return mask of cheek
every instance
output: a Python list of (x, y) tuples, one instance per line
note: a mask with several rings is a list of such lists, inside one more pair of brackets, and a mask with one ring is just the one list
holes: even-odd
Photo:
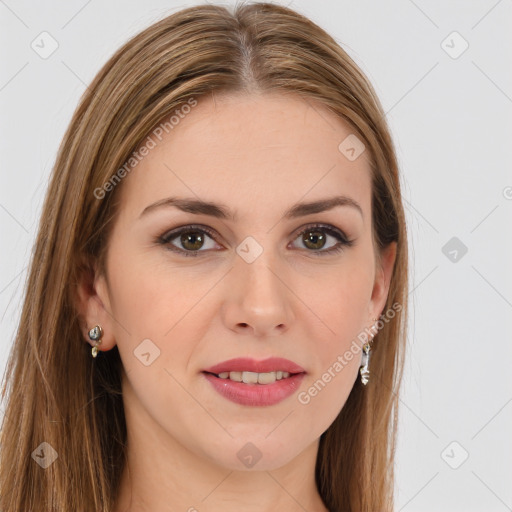
[(169, 381), (169, 375), (166, 370), (174, 374), (178, 368), (185, 369), (194, 349), (194, 339), (201, 339), (202, 323), (195, 321), (197, 305), (201, 298), (208, 290), (204, 280), (194, 279), (190, 274), (179, 269), (174, 270), (154, 263), (142, 254), (130, 255), (127, 250), (124, 257), (120, 257), (121, 250), (111, 254), (109, 278), (112, 291), (111, 312), (114, 319), (113, 326), (116, 342), (127, 373), (135, 372), (131, 376), (138, 380), (140, 372), (144, 373), (148, 386), (169, 389), (169, 382), (165, 383), (154, 381), (156, 374), (165, 381)]
[(132, 406), (141, 404), (146, 413), (155, 421), (170, 429), (171, 411), (179, 410), (183, 423), (187, 416), (197, 405), (186, 390), (189, 384), (185, 376), (196, 347), (196, 341), (204, 337), (203, 326), (208, 324), (197, 321), (197, 302), (208, 291), (204, 282), (191, 283), (188, 275), (178, 270), (174, 272), (152, 264), (142, 257), (116, 259), (113, 254), (110, 274), (113, 293), (112, 310), (116, 341), (126, 376), (134, 396), (131, 400)]
[(322, 321), (320, 324), (311, 322), (307, 336), (312, 342), (309, 352), (315, 355), (311, 368), (310, 376), (304, 384), (297, 398), (307, 417), (316, 417), (314, 428), (325, 431), (336, 418), (343, 407), (356, 381), (361, 363), (361, 342), (358, 337), (368, 323), (367, 314), (371, 288), (368, 275), (359, 268), (347, 273), (342, 272), (337, 275), (339, 281), (326, 292), (315, 288), (310, 291), (310, 300), (316, 298), (311, 309), (317, 312)]
[(312, 281), (308, 296), (305, 301), (322, 322), (309, 322), (305, 326), (308, 338), (314, 341), (311, 351), (315, 353), (316, 362), (312, 368), (311, 379), (307, 382), (304, 403), (310, 401), (314, 406), (334, 414), (333, 420), (345, 402), (357, 377), (361, 361), (361, 340), (359, 336), (369, 324), (368, 310), (372, 289), (372, 262), (368, 261), (365, 266), (360, 263), (343, 266), (326, 279)]
[(176, 267), (171, 262), (161, 258), (152, 258), (150, 252), (155, 252), (154, 247), (146, 253), (142, 251), (134, 254), (127, 251), (121, 256), (122, 250), (112, 252), (110, 263), (110, 279), (113, 296), (111, 304), (112, 308), (112, 313), (119, 322), (123, 322), (129, 332), (133, 332), (140, 336), (147, 336), (151, 333), (158, 338), (163, 338), (183, 318), (187, 315), (208, 291), (208, 280), (196, 270)]
[(322, 320), (326, 327), (325, 331), (332, 335), (326, 338), (327, 344), (332, 350), (343, 347), (345, 343), (358, 334), (368, 323), (368, 312), (372, 291), (372, 267), (359, 265), (348, 265), (341, 267), (338, 271), (325, 276), (322, 280), (309, 283), (308, 299), (312, 309)]

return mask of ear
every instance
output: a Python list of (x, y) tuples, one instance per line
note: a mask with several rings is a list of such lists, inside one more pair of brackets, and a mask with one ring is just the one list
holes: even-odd
[(391, 242), (381, 253), (380, 262), (378, 259), (373, 290), (372, 293), (370, 309), (371, 318), (379, 318), (382, 313), (386, 303), (387, 299), (396, 256), (397, 242)]
[(101, 343), (98, 347), (98, 351), (108, 351), (116, 345), (115, 339), (113, 333), (113, 325), (114, 321), (111, 313), (109, 291), (108, 285), (105, 275), (99, 273), (96, 266), (88, 263), (80, 266), (79, 276), (76, 288), (76, 306), (79, 318), (79, 323), (84, 340), (92, 346), (96, 345), (96, 341), (91, 340), (88, 335), (89, 331), (96, 325), (100, 325), (103, 331), (103, 335), (101, 339)]

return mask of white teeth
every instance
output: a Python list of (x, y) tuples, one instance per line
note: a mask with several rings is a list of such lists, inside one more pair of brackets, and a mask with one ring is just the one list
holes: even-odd
[(270, 373), (265, 373), (255, 374), (257, 378), (257, 382), (260, 384), (270, 384), (276, 381), (277, 375), (276, 377), (276, 372), (268, 372)]
[(238, 382), (242, 382), (242, 372), (231, 372), (230, 371), (229, 376), (230, 379)]
[(282, 371), (261, 373), (251, 372), (247, 371), (241, 372), (234, 371), (230, 372), (223, 372), (217, 375), (220, 379), (228, 379), (238, 382), (243, 382), (247, 384), (270, 384), (278, 380), (284, 379), (289, 377), (291, 373)]
[(258, 375), (260, 374), (253, 372), (245, 372), (245, 370), (242, 374), (242, 381), (247, 384), (254, 384), (258, 383)]

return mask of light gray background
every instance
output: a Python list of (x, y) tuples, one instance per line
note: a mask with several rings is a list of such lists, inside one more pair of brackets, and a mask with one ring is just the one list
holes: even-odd
[[(370, 78), (384, 106), (397, 147), (410, 235), (411, 267), (409, 351), (403, 388), (397, 464), (397, 511), (512, 511), (512, 403), (511, 366), (512, 250), (511, 232), (512, 202), (512, 76), (512, 1), (410, 1), (284, 1), (330, 32)], [(0, 79), (1, 130), (0, 235), (1, 244), (0, 297), (0, 369), (3, 373), (20, 311), (21, 294), (47, 182), (61, 138), (84, 89), (112, 53), (132, 35), (169, 13), (197, 2), (96, 0), (35, 2), (0, 0), (0, 45), (2, 49)], [(30, 47), (44, 30), (50, 33), (60, 46), (45, 60)], [(455, 236), (457, 246), (442, 248)], [(460, 249), (460, 242), (468, 248), (466, 255)], [(466, 41), (470, 47), (459, 55)]]

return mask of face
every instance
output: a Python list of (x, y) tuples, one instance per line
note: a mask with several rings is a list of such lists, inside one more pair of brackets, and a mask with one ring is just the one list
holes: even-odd
[[(105, 275), (97, 276), (94, 285), (97, 295), (87, 308), (90, 324), (101, 323), (105, 333), (100, 350), (108, 350), (117, 344), (124, 368), (123, 387), (126, 411), (137, 411), (135, 422), (167, 444), (178, 444), (197, 456), (229, 469), (251, 469), (243, 460), (245, 452), (259, 454), (258, 470), (281, 467), (313, 445), (339, 414), (355, 382), (361, 362), (360, 350), (341, 365), (340, 358), (360, 341), (357, 337), (383, 311), (394, 254), (386, 253), (378, 266), (372, 239), (370, 169), (366, 151), (355, 159), (348, 159), (338, 147), (354, 130), (320, 105), (293, 97), (238, 95), (204, 97), (159, 141), (120, 185), (120, 210), (109, 241)], [(235, 358), (249, 358), (258, 362), (272, 357), (285, 358), (296, 365), (288, 379), (271, 384), (239, 383), (205, 374), (205, 369)], [(344, 201), (327, 209), (292, 209), (299, 203), (312, 203), (344, 195)], [(168, 198), (214, 203), (218, 209), (168, 202)], [(274, 379), (269, 370), (284, 371), (285, 362), (271, 363), (259, 380)]]

